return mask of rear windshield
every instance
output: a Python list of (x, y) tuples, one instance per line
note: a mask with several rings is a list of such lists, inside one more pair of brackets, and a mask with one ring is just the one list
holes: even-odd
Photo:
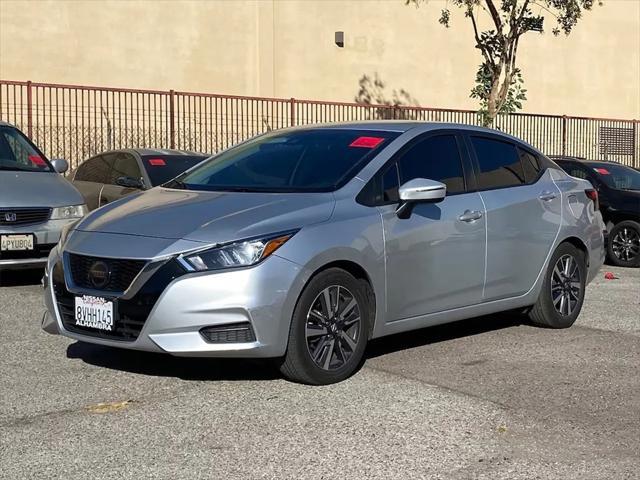
[(142, 156), (143, 163), (153, 186), (161, 185), (165, 183), (206, 159), (208, 157), (204, 155), (154, 155), (152, 156)]
[(193, 170), (169, 183), (167, 187), (203, 190), (290, 192), (332, 191), (343, 185), (391, 141), (398, 136), (398, 132), (346, 129), (307, 129), (270, 133), (253, 139), (211, 158)]
[(596, 172), (603, 181), (610, 187), (615, 189), (640, 190), (640, 172), (625, 166), (612, 163), (610, 164), (601, 164), (593, 167)]
[(53, 170), (47, 159), (33, 145), (20, 131), (15, 128), (6, 126), (0, 126), (0, 170), (21, 171), (51, 172)]

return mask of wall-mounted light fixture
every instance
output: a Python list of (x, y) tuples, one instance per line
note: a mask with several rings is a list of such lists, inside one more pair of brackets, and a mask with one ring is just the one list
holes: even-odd
[(343, 48), (344, 46), (344, 32), (342, 31), (336, 31), (335, 34), (335, 43), (338, 47)]

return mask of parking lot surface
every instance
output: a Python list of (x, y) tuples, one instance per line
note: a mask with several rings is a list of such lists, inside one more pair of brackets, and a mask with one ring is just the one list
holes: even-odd
[[(296, 478), (563, 479), (636, 479), (640, 470), (640, 270), (606, 267), (589, 287), (583, 311), (574, 327), (560, 331), (535, 328), (514, 314), (484, 317), (381, 339), (371, 343), (364, 367), (350, 380), (328, 387), (299, 386), (280, 379), (275, 369), (261, 362), (186, 359), (100, 347), (41, 332), (39, 326), (43, 308), (38, 273), (1, 274), (0, 302), (0, 478), (112, 479), (117, 478)], [(604, 280), (604, 270), (613, 271), (620, 279)]]

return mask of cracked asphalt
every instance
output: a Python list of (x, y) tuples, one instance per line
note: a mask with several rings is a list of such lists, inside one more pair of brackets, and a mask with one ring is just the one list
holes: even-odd
[[(370, 344), (366, 365), (350, 380), (328, 387), (306, 387), (282, 380), (270, 365), (254, 361), (185, 359), (99, 347), (45, 334), (38, 328), (43, 309), (38, 273), (1, 274), (0, 300), (0, 478), (15, 479), (263, 478), (500, 479), (636, 479), (640, 470), (640, 271), (606, 266), (589, 287), (583, 311), (574, 327), (560, 331), (535, 328), (514, 314), (493, 315), (381, 339)], [(619, 280), (604, 280), (604, 270), (618, 274)]]

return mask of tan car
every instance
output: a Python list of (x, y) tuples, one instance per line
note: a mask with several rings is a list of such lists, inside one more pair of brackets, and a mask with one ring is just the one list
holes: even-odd
[(163, 184), (209, 157), (208, 155), (185, 151), (153, 149), (123, 149), (105, 152), (88, 159), (70, 173), (69, 179), (84, 197), (88, 208), (92, 210), (130, 194)]

